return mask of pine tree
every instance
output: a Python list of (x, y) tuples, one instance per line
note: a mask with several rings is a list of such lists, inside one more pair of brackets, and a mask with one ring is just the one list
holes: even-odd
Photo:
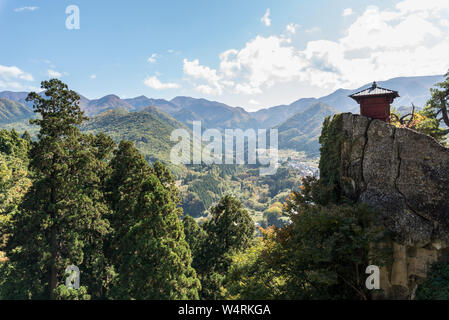
[(104, 170), (103, 159), (107, 152), (94, 143), (99, 141), (91, 136), (82, 135), (77, 127), (86, 119), (78, 105), (79, 96), (59, 80), (54, 79), (43, 82), (41, 87), (45, 90), (45, 98), (33, 92), (28, 95), (27, 101), (33, 101), (35, 110), (42, 118), (30, 121), (40, 126), (38, 142), (34, 143), (30, 153), (30, 167), (34, 175), (33, 183), (19, 208), (19, 213), (14, 216), (6, 249), (9, 262), (3, 269), (3, 274), (8, 277), (7, 286), (3, 288), (3, 295), (10, 298), (57, 298), (54, 290), (65, 282), (65, 268), (69, 265), (77, 265), (81, 271), (81, 283), (85, 277), (91, 286), (97, 289), (94, 295), (98, 295), (102, 280), (93, 275), (104, 269), (102, 253), (102, 239), (109, 231), (109, 225), (104, 216), (109, 212), (101, 192), (102, 184), (99, 175)]
[(108, 186), (108, 198), (114, 211), (111, 222), (115, 230), (111, 243), (111, 253), (119, 275), (114, 291), (114, 297), (124, 299), (197, 299), (200, 284), (195, 271), (191, 266), (192, 257), (189, 246), (185, 239), (183, 227), (180, 217), (182, 210), (176, 206), (179, 204), (179, 195), (173, 178), (165, 166), (160, 163), (156, 163), (153, 169), (146, 163), (142, 156), (130, 142), (121, 142), (111, 162), (112, 171)]
[[(441, 89), (435, 88), (431, 88), (431, 99), (427, 102), (427, 106), (425, 109), (425, 115), (437, 121), (437, 127), (442, 122), (449, 128), (449, 71), (445, 74), (446, 80), (435, 85)], [(447, 134), (449, 130), (446, 130), (445, 133)]]
[(109, 218), (110, 224), (114, 231), (108, 238), (107, 254), (110, 258), (112, 263), (117, 266), (120, 264), (120, 256), (118, 251), (122, 240), (131, 227), (134, 225), (142, 218), (134, 209), (137, 203), (137, 198), (141, 191), (143, 180), (146, 176), (153, 172), (152, 168), (149, 166), (143, 157), (130, 141), (121, 141), (118, 147), (114, 152), (114, 155), (109, 164), (109, 175), (106, 182), (105, 187), (106, 198), (113, 213)]

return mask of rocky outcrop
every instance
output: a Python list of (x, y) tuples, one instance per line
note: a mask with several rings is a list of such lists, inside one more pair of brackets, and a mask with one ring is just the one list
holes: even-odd
[(393, 263), (384, 273), (383, 285), (386, 292), (394, 297), (405, 298), (413, 297), (413, 292), (419, 279), (424, 277), (430, 264), (438, 259), (444, 249), (449, 247), (449, 150), (431, 137), (406, 128), (399, 128), (381, 121), (347, 113), (336, 116), (333, 120), (337, 122), (338, 131), (342, 136), (340, 150), (339, 179), (342, 193), (352, 199), (366, 204), (376, 210), (380, 221), (393, 235), (392, 247), (394, 256)]

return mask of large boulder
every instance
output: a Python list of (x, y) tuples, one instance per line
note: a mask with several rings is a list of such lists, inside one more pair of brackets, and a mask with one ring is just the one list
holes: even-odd
[(396, 240), (402, 244), (424, 246), (431, 243), (442, 243), (449, 246), (449, 150), (431, 137), (407, 128), (399, 128), (379, 120), (372, 120), (362, 116), (347, 113), (341, 115), (337, 120), (342, 122), (340, 126), (345, 138), (341, 148), (341, 183), (343, 192), (346, 196), (364, 203), (377, 210), (385, 226), (394, 233)]
[(393, 264), (383, 269), (381, 285), (389, 298), (412, 298), (417, 285), (425, 275), (431, 263), (435, 262), (449, 247), (449, 150), (431, 137), (407, 128), (398, 128), (383, 121), (370, 119), (363, 116), (346, 113), (336, 115), (329, 125), (333, 127), (332, 134), (339, 136), (334, 139), (328, 139), (327, 143), (337, 143), (340, 154), (331, 160), (339, 159), (340, 163), (331, 166), (339, 178), (338, 187), (341, 193), (352, 200), (366, 204), (377, 212), (378, 221), (393, 235), (392, 241), (387, 245), (391, 246), (393, 254)]

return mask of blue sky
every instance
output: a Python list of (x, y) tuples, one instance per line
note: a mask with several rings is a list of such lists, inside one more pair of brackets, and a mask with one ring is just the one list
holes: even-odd
[[(125, 97), (144, 96), (170, 99), (179, 95), (203, 97), (254, 110), (264, 107), (291, 102), (302, 97), (321, 96), (341, 87), (354, 88), (368, 82), (400, 76), (443, 74), (449, 67), (449, 0), (366, 1), (362, 0), (271, 1), (255, 0), (238, 1), (230, 0), (127, 1), (79, 0), (66, 1), (0, 0), (0, 90), (26, 91), (38, 88), (41, 80), (57, 77), (88, 98), (96, 98), (112, 93)], [(80, 28), (72, 31), (66, 28), (66, 8), (70, 5), (77, 5), (80, 11)]]

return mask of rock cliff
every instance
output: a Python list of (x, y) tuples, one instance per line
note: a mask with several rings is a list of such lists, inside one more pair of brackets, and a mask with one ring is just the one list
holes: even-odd
[(336, 154), (332, 157), (327, 156), (332, 163), (324, 171), (327, 176), (332, 175), (337, 183), (340, 193), (356, 201), (364, 203), (375, 210), (380, 222), (393, 236), (393, 240), (387, 244), (393, 248), (393, 264), (381, 271), (381, 287), (388, 298), (413, 298), (414, 292), (420, 279), (424, 278), (430, 264), (437, 260), (449, 246), (449, 150), (431, 137), (406, 128), (399, 128), (384, 122), (348, 113), (336, 115), (328, 125), (328, 140), (321, 143), (332, 143)]

